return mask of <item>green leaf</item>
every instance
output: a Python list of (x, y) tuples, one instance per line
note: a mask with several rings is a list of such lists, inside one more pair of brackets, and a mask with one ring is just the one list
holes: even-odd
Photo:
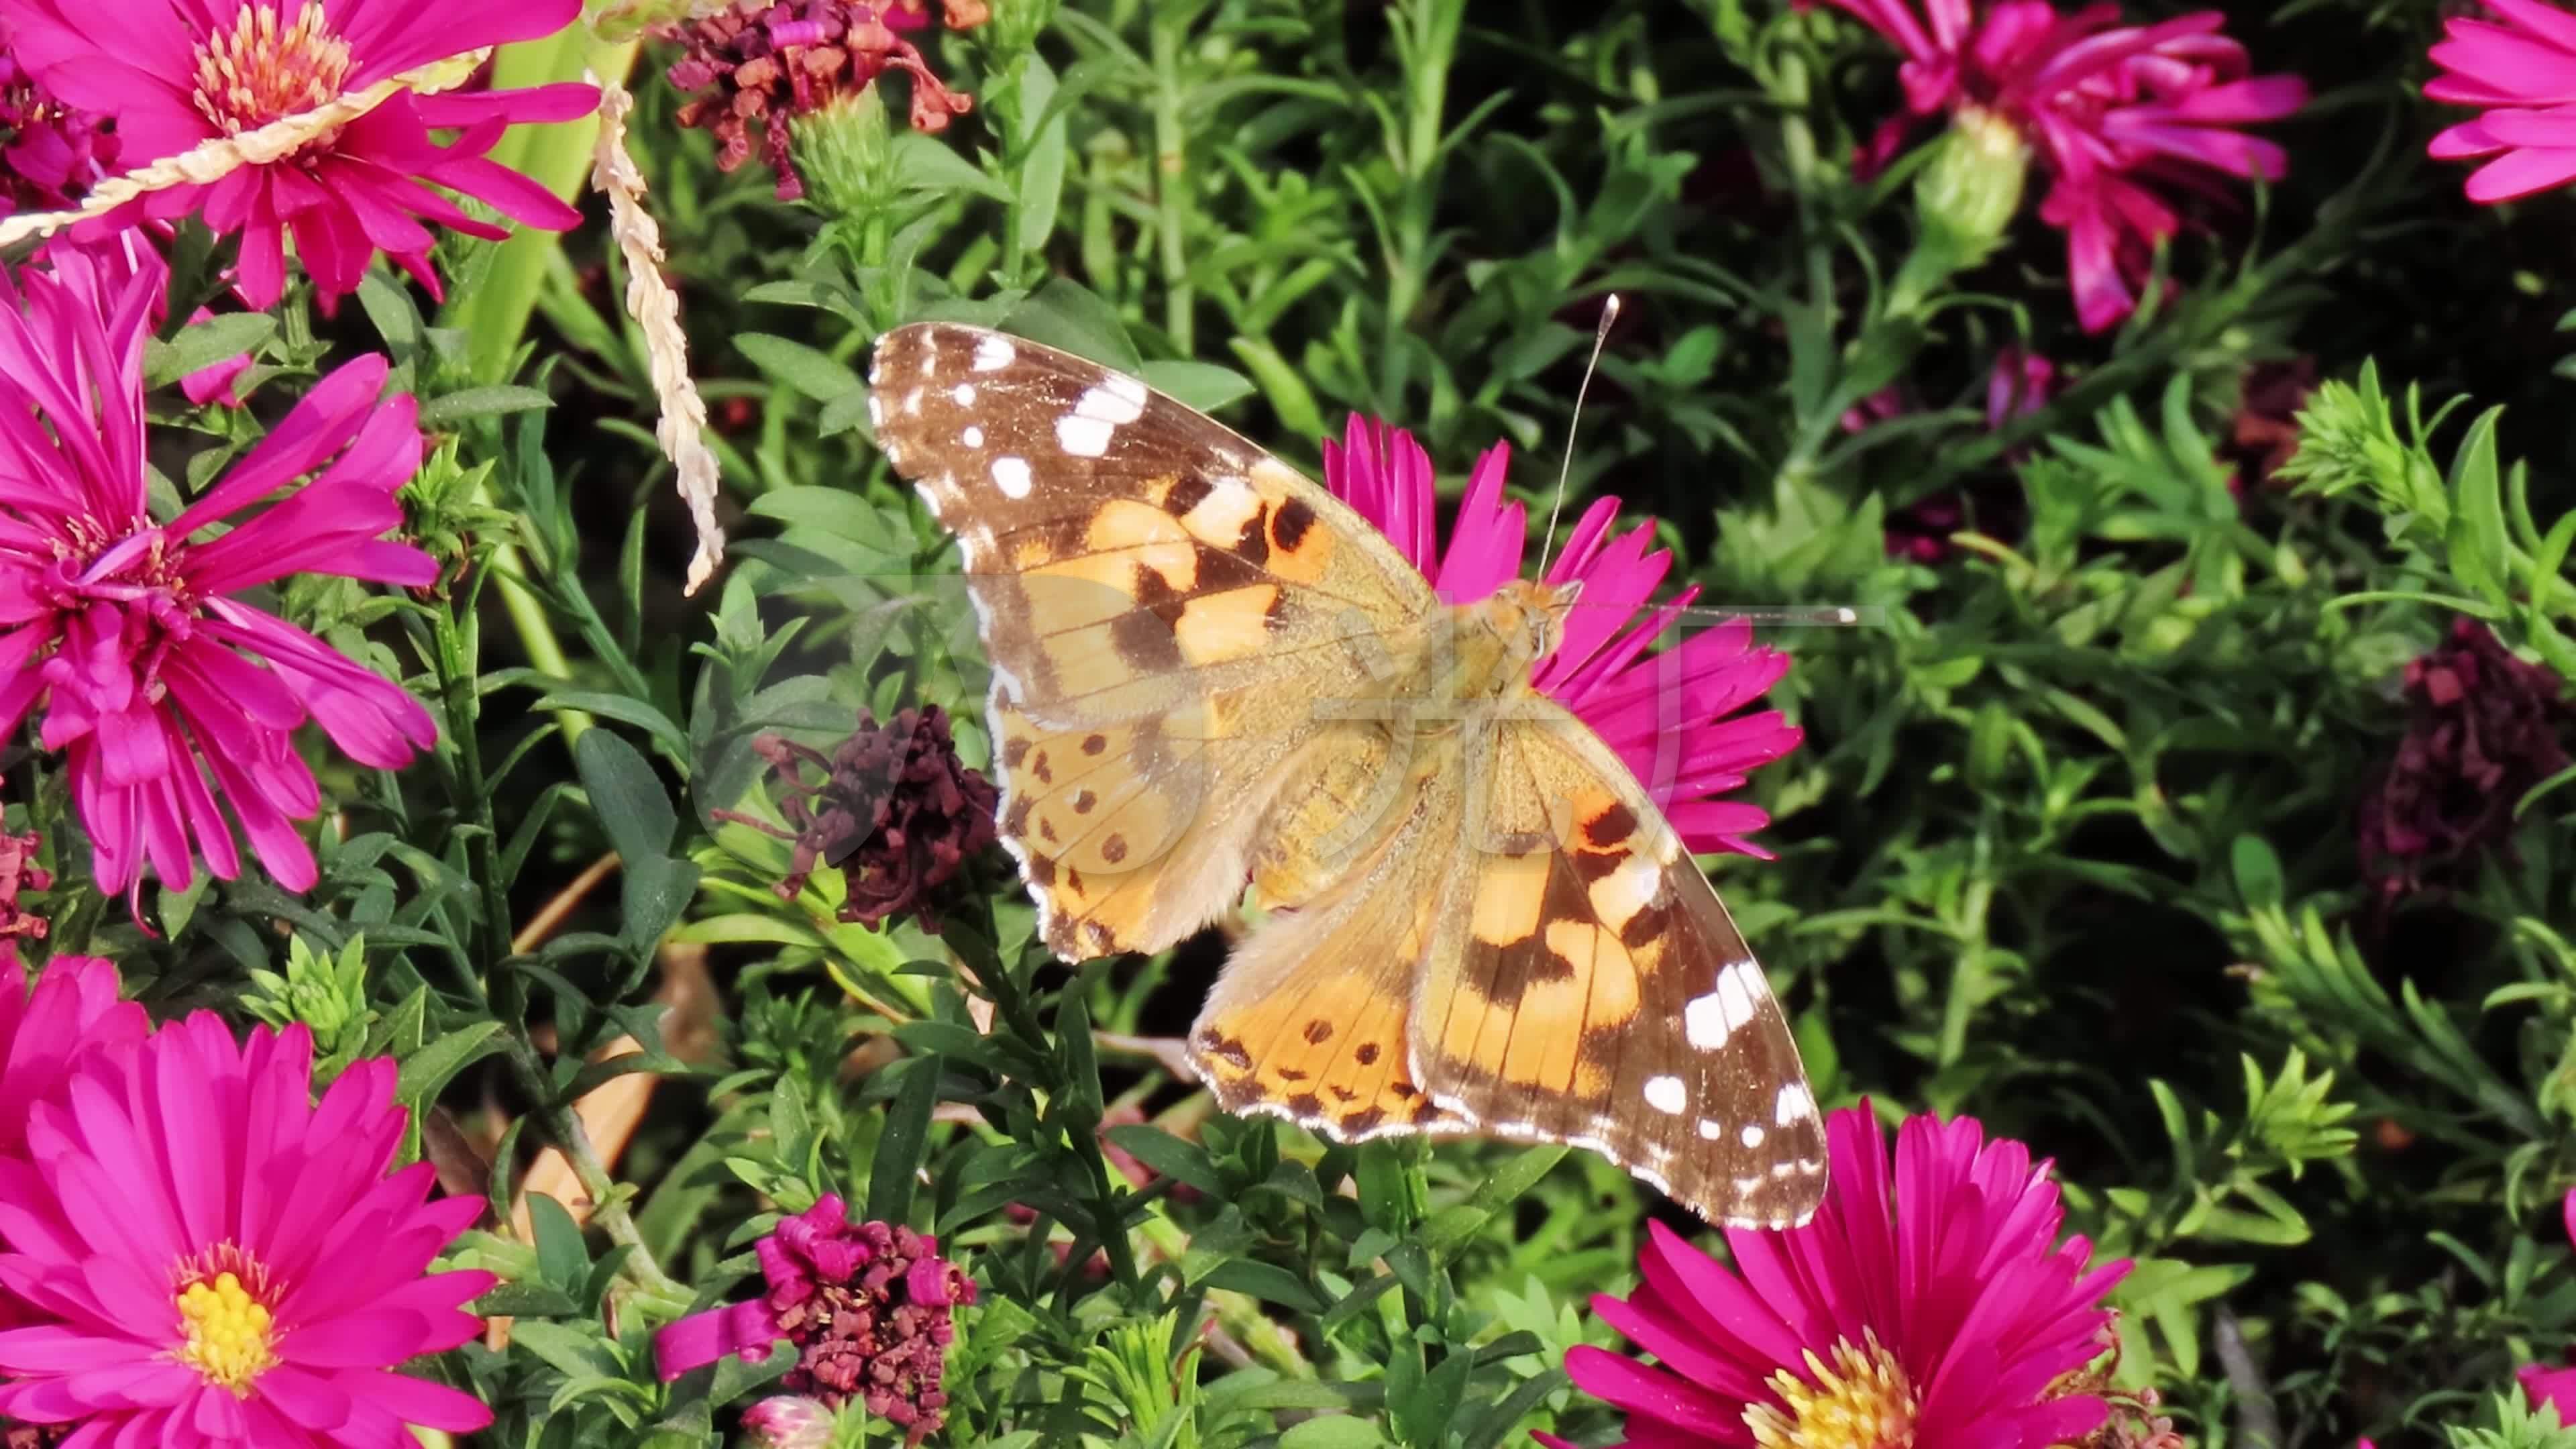
[(931, 1119), (938, 1097), (940, 1062), (937, 1056), (924, 1056), (896, 1069), (905, 1074), (887, 1110), (870, 1169), (866, 1216), (873, 1221), (902, 1222), (909, 1220), (917, 1180), (926, 1152)]
[(527, 1200), (540, 1274), (547, 1284), (575, 1294), (582, 1288), (588, 1276), (590, 1260), (582, 1239), (582, 1233), (563, 1205), (547, 1193), (529, 1193)]
[(1028, 123), (1045, 122), (1032, 143), (1026, 135), (1019, 139), (1028, 148), (1022, 158), (1015, 243), (1021, 254), (1041, 251), (1053, 233), (1066, 173), (1068, 122), (1062, 111), (1048, 117), (1049, 102), (1058, 87), (1054, 72), (1042, 58), (1032, 53), (1026, 58), (1020, 84), (1019, 110)]
[(1133, 376), (1142, 373), (1143, 362), (1114, 306), (1069, 278), (1054, 278), (1009, 314), (1001, 330), (1063, 350)]
[(628, 856), (621, 852), (624, 868), (621, 902), (620, 934), (630, 950), (641, 956), (659, 946), (688, 907), (700, 878), (700, 869), (694, 863), (665, 856)]
[(656, 707), (626, 696), (592, 691), (565, 690), (548, 693), (533, 701), (529, 708), (532, 713), (565, 709), (578, 710), (646, 729), (659, 741), (686, 757), (687, 734)]
[(1326, 1305), (1303, 1280), (1287, 1270), (1272, 1264), (1249, 1259), (1233, 1259), (1223, 1263), (1190, 1286), (1199, 1289), (1222, 1289), (1240, 1292), (1304, 1312), (1321, 1313)]
[(925, 134), (905, 129), (896, 134), (892, 142), (893, 175), (897, 185), (906, 189), (939, 192), (971, 191), (1007, 204), (1014, 199), (1008, 187), (970, 162), (944, 142)]
[(465, 389), (438, 397), (422, 404), (418, 417), (419, 426), (430, 431), (442, 430), (472, 419), (550, 408), (553, 402), (544, 392), (529, 387), (510, 385), (493, 385)]
[(531, 1354), (569, 1376), (625, 1377), (624, 1368), (596, 1334), (570, 1324), (531, 1321), (513, 1325), (512, 1344), (525, 1347)]
[[(511, 1220), (514, 1201), (518, 1143), (528, 1120), (525, 1114), (513, 1116), (493, 1154), (487, 1193), (487, 1203), (491, 1221), (495, 1223), (507, 1223)], [(487, 1314), (502, 1311), (486, 1309)]]
[(382, 270), (372, 268), (362, 276), (358, 293), (360, 304), (389, 350), (397, 356), (405, 356), (420, 343), (424, 322), (408, 291), (392, 282)]
[(1256, 339), (1238, 337), (1230, 340), (1228, 345), (1251, 372), (1287, 432), (1302, 437), (1321, 437), (1328, 432), (1317, 399), (1297, 370), (1269, 343)]
[(1205, 1149), (1160, 1129), (1145, 1124), (1126, 1124), (1109, 1128), (1105, 1134), (1108, 1140), (1156, 1173), (1192, 1187), (1212, 1197), (1223, 1198), (1227, 1193), (1224, 1178)]
[(594, 811), (613, 848), (629, 863), (667, 855), (679, 820), (661, 780), (644, 756), (624, 739), (603, 728), (585, 732), (575, 746), (576, 765)]
[(1252, 381), (1234, 370), (1210, 364), (1183, 360), (1160, 360), (1144, 363), (1141, 378), (1151, 387), (1196, 410), (1213, 412), (1255, 392)]
[(276, 319), (265, 312), (224, 314), (186, 327), (168, 342), (153, 340), (146, 342), (144, 361), (145, 386), (160, 387), (249, 352), (264, 343), (276, 330)]
[(1280, 1449), (1368, 1449), (1389, 1442), (1374, 1421), (1350, 1416), (1330, 1416), (1306, 1420), (1283, 1433), (1278, 1440)]
[(2511, 572), (2495, 436), (2496, 425), (2503, 408), (2495, 407), (2476, 419), (2455, 457), (2450, 482), (2454, 505), (2447, 532), (2448, 560), (2454, 575), (2481, 596), (2498, 603), (2506, 601), (2506, 582)]
[(2239, 891), (2248, 906), (2257, 909), (2278, 906), (2284, 898), (2284, 885), (2280, 862), (2268, 843), (2258, 836), (2248, 834), (2237, 836), (2231, 846), (2232, 867)]
[(396, 1100), (415, 1109), (430, 1101), (461, 1068), (500, 1049), (494, 1038), (502, 1026), (495, 1020), (477, 1021), (441, 1037), (401, 1060)]
[(816, 401), (829, 402), (851, 392), (865, 393), (865, 382), (855, 371), (814, 347), (782, 337), (761, 333), (743, 333), (733, 339), (739, 350), (758, 366)]

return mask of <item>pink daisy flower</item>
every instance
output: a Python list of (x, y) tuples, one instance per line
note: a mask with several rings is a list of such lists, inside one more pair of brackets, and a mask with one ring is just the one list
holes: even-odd
[[(1765, 810), (1720, 796), (1742, 787), (1751, 771), (1792, 751), (1804, 736), (1776, 710), (1728, 718), (1776, 684), (1789, 668), (1785, 654), (1753, 644), (1749, 624), (1737, 619), (1650, 655), (1648, 649), (1698, 596), (1696, 586), (1635, 620), (1671, 567), (1668, 550), (1647, 551), (1655, 530), (1650, 523), (1613, 536), (1616, 499), (1598, 499), (1578, 520), (1545, 577), (1548, 584), (1582, 583), (1582, 592), (1556, 648), (1536, 666), (1535, 686), (1577, 716), (1620, 755), (1692, 851), (1770, 855), (1744, 837), (1769, 823)], [(1499, 442), (1477, 459), (1444, 549), (1437, 547), (1437, 502), (1430, 459), (1409, 433), (1353, 414), (1342, 442), (1324, 442), (1324, 473), (1328, 489), (1380, 529), (1448, 602), (1473, 603), (1519, 577), (1527, 536), (1525, 508), (1502, 497), (1509, 447)]]
[[(102, 5), (89, 0), (0, 0), (18, 61), (53, 97), (114, 119), (124, 168), (131, 169), (313, 108), (401, 73), (485, 46), (550, 36), (579, 18), (580, 0), (456, 0), (426, 6), (407, 0), (170, 0)], [(437, 294), (425, 219), (480, 238), (501, 239), (507, 230), (471, 217), (432, 185), (470, 196), (527, 225), (560, 231), (575, 224), (579, 213), (541, 185), (487, 158), (510, 123), (568, 121), (596, 108), (596, 89), (576, 82), (512, 91), (404, 94), (279, 162), (238, 170), (209, 185), (183, 185), (140, 199), (117, 216), (167, 221), (195, 214), (220, 234), (241, 234), (237, 281), (248, 307), (265, 310), (282, 295), (288, 237), (326, 305), (355, 289), (372, 256), (381, 250)], [(433, 129), (459, 133), (444, 147), (431, 138)]]
[[(120, 1000), (120, 984), (114, 965), (103, 958), (62, 956), (49, 960), (31, 991), (12, 953), (0, 961), (0, 1161), (24, 1152), (32, 1106), (55, 1092), (69, 1076), (74, 1060), (92, 1051), (124, 1051), (145, 1040), (151, 1026), (141, 1006)], [(5, 1287), (0, 1287), (0, 1328), (14, 1326), (30, 1317)]]
[(1654, 1368), (1589, 1345), (1570, 1350), (1565, 1367), (1580, 1388), (1629, 1412), (1625, 1443), (1643, 1449), (1752, 1449), (1826, 1442), (1912, 1445), (1912, 1449), (2041, 1449), (2080, 1438), (2105, 1422), (2111, 1405), (2060, 1382), (2103, 1355), (2112, 1314), (2098, 1305), (2129, 1263), (2088, 1267), (2090, 1245), (2080, 1236), (2057, 1241), (2063, 1214), (2046, 1162), (2034, 1165), (2021, 1143), (1987, 1139), (1974, 1119), (1910, 1118), (1899, 1130), (1892, 1174), (1882, 1131), (1866, 1104), (1830, 1114), (1831, 1189), (1809, 1225), (1782, 1231), (1728, 1230), (1735, 1269), (1718, 1264), (1657, 1223), (1640, 1264), (1644, 1282), (1629, 1298), (1595, 1297), (1598, 1315), (1660, 1361)]
[(424, 449), (410, 396), (379, 400), (387, 369), (382, 357), (360, 358), (323, 378), (257, 447), (171, 521), (156, 522), (146, 506), (142, 353), (162, 279), (149, 267), (120, 273), (107, 253), (58, 247), (45, 268), (0, 277), (0, 393), (26, 401), (0, 412), (0, 735), (43, 705), (39, 744), (63, 756), (100, 890), (135, 892), (146, 863), (173, 889), (194, 881), (191, 844), (218, 878), (234, 878), (241, 863), (221, 799), (271, 875), (291, 890), (314, 884), (315, 860), (292, 822), (318, 813), (319, 787), (294, 747), (293, 730), (312, 718), (348, 757), (376, 768), (399, 768), (436, 739), (432, 718), (412, 696), (301, 629), (233, 595), (303, 571), (419, 587), (437, 578), (436, 562), (412, 547), (378, 540), (403, 520), (394, 494), (415, 472)]
[[(2544, 1404), (2555, 1407), (2562, 1424), (2576, 1424), (2576, 1353), (2571, 1353), (2569, 1363), (2554, 1368), (2539, 1364), (2525, 1365), (2516, 1372), (2527, 1397), (2535, 1408)], [(2576, 1190), (2571, 1190), (2562, 1203), (2562, 1217), (2571, 1242), (2576, 1242)]]
[(255, 1029), (242, 1045), (213, 1013), (197, 1013), (124, 1052), (83, 1056), (60, 1091), (35, 1106), (22, 1150), (0, 1160), (0, 1280), (38, 1320), (0, 1332), (0, 1414), (24, 1424), (78, 1426), (74, 1444), (258, 1445), (266, 1449), (412, 1445), (409, 1423), (460, 1433), (488, 1425), (489, 1409), (460, 1391), (392, 1371), (396, 1364), (458, 1346), (482, 1326), (459, 1307), (495, 1283), (488, 1272), (425, 1273), (430, 1262), (484, 1207), (475, 1197), (424, 1201), (434, 1175), (426, 1161), (389, 1173), (408, 1115), (392, 1102), (398, 1073), (389, 1057), (354, 1062), (312, 1103), (312, 1042), (305, 1028)]
[(118, 137), (100, 115), (63, 104), (39, 87), (13, 54), (5, 24), (0, 24), (0, 139), (0, 217), (23, 211), (57, 210), (72, 204), (91, 182), (117, 169)]
[(2438, 159), (2494, 158), (2469, 176), (2464, 190), (2471, 201), (2495, 204), (2556, 187), (2576, 177), (2576, 15), (2541, 0), (2484, 0), (2496, 19), (2457, 17), (2446, 21), (2445, 39), (2431, 48), (2430, 57), (2443, 73), (2423, 87), (2427, 99), (2481, 108), (2486, 114), (2441, 131), (2430, 143), (2429, 154)]
[(149, 1021), (140, 1005), (120, 1000), (120, 982), (113, 963), (98, 957), (58, 956), (48, 961), (31, 990), (13, 959), (0, 972), (0, 1158), (23, 1151), (32, 1104), (53, 1092), (68, 1076), (73, 1059), (92, 1049), (123, 1050), (141, 1042), (149, 1032)]
[(2054, 178), (2040, 216), (2068, 233), (2070, 283), (2083, 327), (2094, 332), (2115, 325), (2135, 310), (2135, 287), (2148, 273), (2154, 247), (2179, 231), (2180, 218), (2159, 192), (2176, 188), (2217, 195), (2219, 176), (2278, 180), (2287, 165), (2282, 147), (2241, 133), (2240, 126), (2283, 118), (2305, 104), (2308, 88), (2297, 76), (2252, 76), (2244, 47), (2217, 33), (2224, 19), (2218, 11), (2195, 12), (2147, 27), (2122, 26), (2116, 4), (2093, 4), (2066, 16), (2045, 0), (1997, 0), (1978, 14), (1970, 0), (1831, 0), (1895, 42), (1907, 57), (1899, 73), (1913, 117), (1949, 111), (1971, 125), (1990, 119), (2011, 126)]

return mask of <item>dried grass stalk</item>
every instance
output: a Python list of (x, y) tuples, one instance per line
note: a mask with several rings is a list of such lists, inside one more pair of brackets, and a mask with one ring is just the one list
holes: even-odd
[(717, 459), (702, 439), (707, 425), (706, 407), (689, 374), (687, 340), (679, 322), (678, 298), (660, 271), (665, 258), (658, 225), (643, 205), (648, 188), (625, 144), (625, 123), (634, 99), (621, 86), (591, 77), (603, 92), (592, 182), (610, 201), (612, 232), (627, 266), (626, 309), (644, 335), (651, 375), (661, 408), (655, 436), (676, 470), (678, 490), (695, 524), (699, 545), (687, 571), (686, 591), (695, 594), (722, 561), (725, 539), (713, 510), (720, 477)]

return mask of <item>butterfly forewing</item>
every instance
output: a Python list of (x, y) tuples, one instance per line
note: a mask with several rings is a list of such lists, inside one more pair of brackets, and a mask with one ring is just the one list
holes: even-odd
[(990, 713), (1002, 799), (1001, 833), (1033, 887), (1049, 947), (1069, 959), (1165, 948), (1234, 905), (1255, 859), (1263, 815), (1302, 779), (1294, 765), (1320, 732), (1306, 701), (1365, 687), (1375, 639), (1435, 607), (1429, 587), (1345, 505), (1215, 421), (1089, 360), (982, 328), (923, 322), (882, 337), (873, 360), (870, 410), (879, 446), (962, 543), (967, 586), (994, 676)]

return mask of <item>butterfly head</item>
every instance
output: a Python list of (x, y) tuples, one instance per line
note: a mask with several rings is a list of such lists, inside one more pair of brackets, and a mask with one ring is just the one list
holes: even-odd
[(1564, 638), (1564, 626), (1581, 583), (1557, 584), (1517, 579), (1504, 583), (1496, 592), (1463, 608), (1470, 640), (1464, 649), (1471, 661), (1482, 654), (1484, 668), (1470, 670), (1498, 683), (1528, 681), (1536, 666)]

